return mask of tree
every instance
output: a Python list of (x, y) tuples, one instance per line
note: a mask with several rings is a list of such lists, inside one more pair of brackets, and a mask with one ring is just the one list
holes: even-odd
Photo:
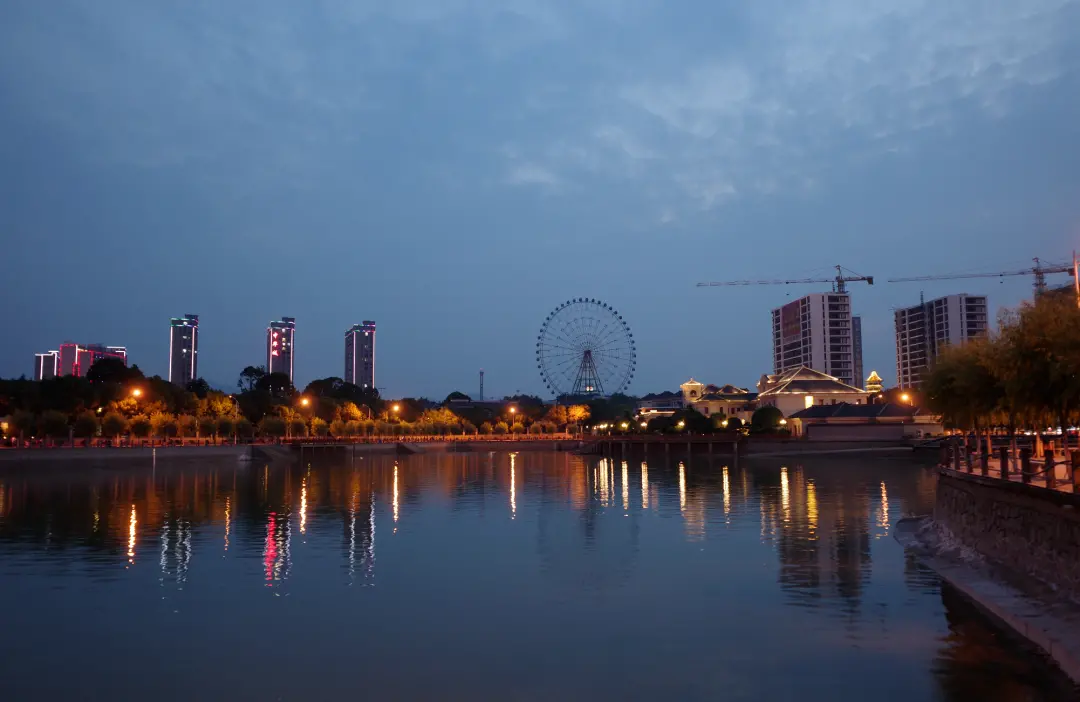
[(95, 414), (89, 411), (85, 411), (76, 416), (73, 426), (73, 432), (76, 437), (83, 438), (91, 438), (97, 435), (99, 428), (99, 423)]
[(316, 417), (311, 420), (311, 425), (310, 429), (313, 436), (320, 437), (324, 437), (328, 434), (329, 427), (327, 422), (320, 418)]
[(178, 430), (178, 436), (185, 437), (194, 437), (197, 433), (199, 425), (198, 420), (193, 415), (182, 415), (177, 418)]
[(733, 416), (721, 418), (719, 424), (719, 428), (728, 430), (729, 431), (733, 431), (741, 429), (744, 425), (743, 419)]
[(105, 414), (101, 422), (101, 431), (104, 436), (114, 437), (117, 439), (128, 431), (129, 423), (126, 417), (118, 412), (112, 411)]
[(232, 419), (227, 417), (218, 418), (216, 425), (216, 432), (218, 436), (225, 438), (233, 436), (236, 432), (236, 422)]
[(751, 416), (750, 429), (751, 433), (766, 433), (775, 431), (779, 426), (780, 420), (784, 418), (782, 413), (777, 407), (767, 405), (758, 408)]
[(130, 429), (132, 434), (138, 438), (147, 438), (151, 433), (153, 429), (153, 425), (149, 417), (143, 414), (138, 414), (130, 420)]
[(31, 412), (24, 410), (19, 410), (12, 414), (11, 424), (13, 431), (25, 440), (25, 437), (33, 435), (38, 424), (38, 417)]
[(255, 424), (245, 417), (240, 417), (236, 422), (236, 434), (243, 438), (248, 439), (254, 436), (255, 428)]
[(97, 359), (86, 372), (86, 379), (93, 384), (100, 384), (104, 383), (122, 385), (144, 379), (143, 375), (136, 365), (130, 368), (120, 358), (107, 357)]
[(590, 408), (586, 405), (577, 404), (569, 407), (567, 413), (568, 420), (570, 423), (579, 424), (586, 421), (590, 418)]
[(341, 404), (340, 409), (341, 418), (345, 421), (359, 421), (363, 419), (365, 415), (356, 404), (350, 401), (346, 401)]
[(165, 426), (170, 422), (174, 421), (174, 417), (170, 413), (158, 411), (150, 415), (151, 431), (153, 436), (158, 437), (165, 437)]
[(444, 407), (425, 410), (417, 421), (434, 425), (440, 425), (455, 426), (459, 424), (461, 420), (454, 412)]
[(203, 416), (198, 419), (198, 434), (202, 437), (213, 437), (217, 433), (218, 421), (212, 417), (208, 416)]
[(510, 429), (511, 433), (516, 435), (521, 434), (525, 432), (525, 428), (523, 424), (519, 422), (514, 423)]
[(258, 379), (255, 385), (255, 389), (259, 391), (269, 393), (272, 397), (280, 399), (290, 397), (295, 394), (295, 390), (288, 375), (280, 372), (273, 372), (262, 376)]
[(255, 390), (257, 382), (267, 374), (265, 367), (247, 366), (241, 372), (237, 384), (238, 389), (244, 392), (250, 392)]
[(329, 424), (328, 430), (331, 436), (336, 437), (341, 437), (350, 435), (350, 426), (351, 422), (347, 422), (342, 420), (335, 420)]
[(297, 417), (287, 421), (289, 434), (294, 437), (306, 437), (308, 434), (308, 426), (306, 421), (301, 418)]
[(287, 427), (285, 421), (279, 417), (270, 416), (266, 416), (259, 422), (259, 433), (263, 435), (278, 438), (285, 436)]
[(489, 435), (493, 433), (493, 425), (488, 422), (483, 422), (479, 428), (479, 433), (485, 435)]
[(39, 433), (45, 436), (53, 439), (66, 437), (68, 434), (68, 418), (66, 414), (55, 410), (48, 410), (40, 415), (39, 426)]
[(189, 382), (186, 387), (187, 391), (194, 394), (200, 399), (205, 399), (211, 391), (211, 389), (207, 381), (201, 378), (197, 378)]
[(472, 423), (468, 421), (463, 421), (461, 425), (462, 431), (464, 434), (473, 435), (477, 435), (477, 427)]
[(471, 397), (459, 391), (453, 391), (448, 395), (444, 401), (443, 405), (448, 405), (454, 401), (458, 401), (471, 402)]
[(508, 426), (505, 422), (500, 421), (495, 424), (494, 429), (494, 434), (499, 435), (506, 435), (509, 429)]

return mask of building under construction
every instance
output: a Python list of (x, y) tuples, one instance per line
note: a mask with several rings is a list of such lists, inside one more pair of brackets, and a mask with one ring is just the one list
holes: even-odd
[(918, 305), (896, 310), (895, 315), (898, 384), (900, 388), (917, 388), (925, 371), (945, 346), (965, 343), (971, 339), (986, 336), (988, 329), (988, 306), (987, 297), (964, 294), (956, 294), (922, 302)]
[(835, 292), (811, 294), (772, 310), (773, 348), (773, 365), (775, 375), (804, 366), (827, 374), (850, 386), (862, 387), (862, 346), (860, 317), (852, 315), (850, 295), (846, 292)]

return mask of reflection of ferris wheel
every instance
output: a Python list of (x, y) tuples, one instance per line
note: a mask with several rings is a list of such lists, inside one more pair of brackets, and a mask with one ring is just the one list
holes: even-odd
[(636, 347), (630, 327), (612, 306), (596, 299), (576, 298), (560, 304), (545, 320), (541, 328), (536, 347), (537, 364), (547, 388), (557, 397), (561, 395), (600, 396), (622, 392), (627, 388), (636, 369)]

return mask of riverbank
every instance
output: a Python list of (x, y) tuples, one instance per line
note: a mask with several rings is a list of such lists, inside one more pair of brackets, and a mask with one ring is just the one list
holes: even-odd
[(934, 571), (948, 584), (966, 597), (987, 616), (1043, 652), (1076, 684), (1080, 684), (1080, 605), (1050, 585), (997, 565), (959, 539), (946, 528), (929, 517), (915, 517), (899, 520), (893, 534), (901, 545)]

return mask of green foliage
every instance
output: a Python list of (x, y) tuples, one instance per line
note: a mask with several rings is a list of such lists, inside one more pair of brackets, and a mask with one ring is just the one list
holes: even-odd
[(196, 435), (199, 425), (198, 421), (194, 416), (188, 415), (182, 415), (177, 419), (178, 429), (178, 435), (184, 437), (193, 437)]
[(268, 393), (273, 397), (277, 399), (282, 399), (291, 398), (296, 392), (288, 375), (281, 372), (272, 372), (264, 375), (257, 380), (255, 386), (255, 390)]
[(126, 433), (129, 429), (129, 422), (126, 417), (118, 412), (113, 411), (105, 414), (101, 421), (101, 431), (104, 436), (113, 437), (117, 437)]
[(208, 416), (198, 418), (198, 435), (204, 438), (214, 437), (217, 432), (218, 426), (218, 420)]
[(11, 429), (13, 433), (17, 435), (21, 433), (25, 438), (33, 435), (38, 424), (38, 417), (31, 412), (24, 410), (19, 410), (12, 414), (11, 423)]
[(188, 392), (193, 394), (200, 399), (205, 399), (211, 391), (211, 389), (207, 381), (201, 378), (198, 378), (191, 381), (187, 384), (186, 389)]
[(179, 421), (174, 417), (172, 417), (165, 422), (161, 427), (162, 436), (166, 438), (175, 438), (181, 435), (181, 427)]
[(266, 416), (259, 422), (259, 433), (265, 436), (279, 438), (285, 436), (287, 427), (285, 420), (279, 417), (270, 416)]
[(95, 414), (89, 411), (85, 411), (77, 415), (73, 424), (73, 432), (76, 437), (81, 438), (91, 438), (97, 435), (99, 428), (99, 423)]
[(122, 385), (129, 384), (143, 379), (143, 373), (135, 366), (129, 368), (124, 361), (117, 358), (100, 358), (87, 370), (86, 379), (92, 383), (104, 383)]
[(751, 417), (750, 428), (751, 433), (766, 433), (776, 431), (780, 425), (780, 420), (784, 418), (783, 414), (778, 408), (771, 406), (762, 406), (757, 409)]
[(353, 435), (350, 432), (350, 422), (346, 422), (341, 420), (335, 420), (329, 424), (328, 429), (329, 434), (334, 437), (340, 437)]
[(253, 437), (255, 433), (255, 424), (245, 417), (242, 417), (236, 421), (235, 429), (238, 436), (245, 439)]
[(237, 427), (237, 422), (228, 417), (223, 417), (217, 420), (215, 430), (218, 436), (225, 438), (231, 437), (236, 433)]
[(300, 438), (308, 436), (308, 426), (306, 421), (301, 418), (297, 417), (292, 419), (288, 420), (288, 432), (290, 436)]
[(138, 438), (146, 438), (150, 436), (153, 428), (150, 418), (143, 414), (139, 414), (130, 419), (130, 429), (132, 434)]
[(60, 438), (67, 438), (69, 429), (68, 426), (68, 418), (65, 413), (54, 410), (49, 410), (42, 413), (40, 417), (38, 426), (40, 434), (53, 439)]
[(519, 422), (514, 423), (510, 429), (511, 433), (516, 435), (521, 434), (525, 432), (525, 428), (523, 424)]
[(739, 417), (731, 416), (715, 415), (713, 418), (714, 428), (723, 431), (736, 431), (742, 428), (744, 423)]
[(254, 390), (258, 381), (267, 374), (265, 368), (253, 366), (247, 366), (241, 372), (237, 384), (238, 389), (242, 392), (250, 392)]
[(466, 420), (463, 420), (461, 425), (462, 433), (469, 435), (476, 435), (478, 432), (477, 427), (473, 423)]
[(327, 422), (319, 417), (316, 417), (311, 420), (310, 430), (312, 435), (318, 437), (326, 437), (329, 431), (329, 426)]
[(483, 422), (479, 428), (479, 433), (483, 435), (491, 435), (493, 432), (493, 425), (489, 422)]
[(508, 426), (505, 422), (500, 421), (495, 424), (493, 430), (494, 434), (499, 435), (506, 435), (509, 429)]
[(151, 431), (153, 436), (158, 437), (162, 437), (166, 436), (165, 429), (166, 425), (176, 420), (170, 413), (158, 411), (150, 415)]

